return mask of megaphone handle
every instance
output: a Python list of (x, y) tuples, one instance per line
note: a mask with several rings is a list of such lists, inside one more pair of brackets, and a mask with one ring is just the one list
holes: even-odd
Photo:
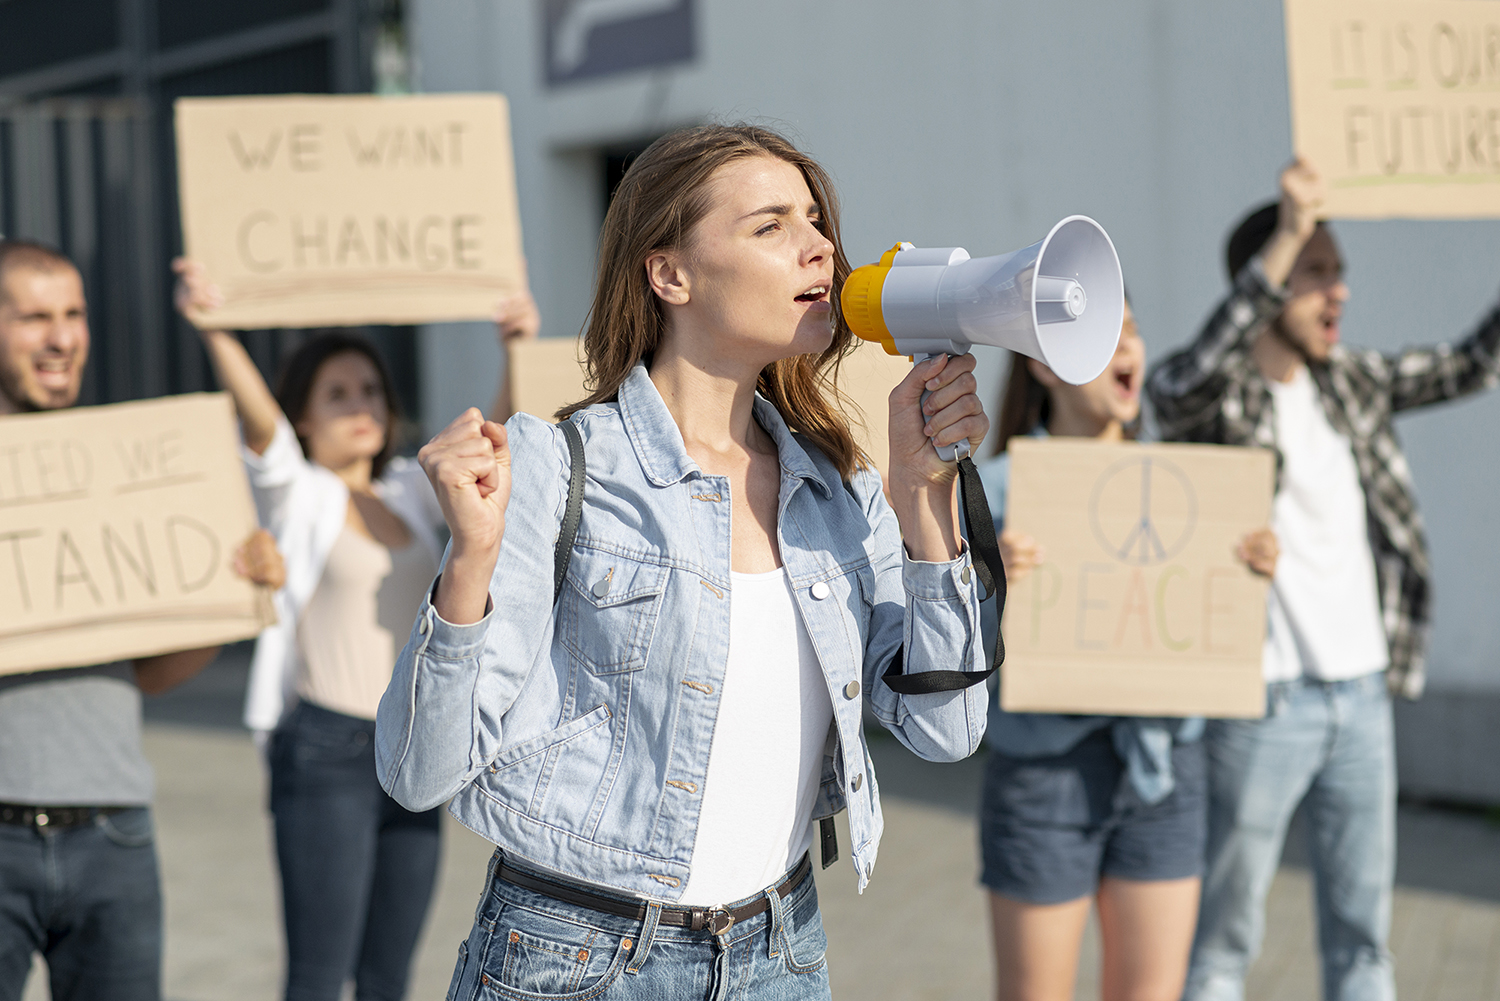
[[(951, 445), (943, 446), (934, 446), (938, 454), (944, 461), (955, 462), (970, 454), (970, 443), (966, 438)], [(926, 361), (938, 356), (936, 353), (926, 353), (913, 356), (914, 365), (919, 365)], [(925, 407), (925, 403), (931, 394), (931, 391), (924, 390), (919, 406)]]

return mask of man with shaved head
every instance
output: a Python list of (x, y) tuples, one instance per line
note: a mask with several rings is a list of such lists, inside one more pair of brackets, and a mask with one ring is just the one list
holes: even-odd
[(71, 406), (78, 397), (90, 343), (83, 286), (79, 272), (65, 256), (36, 243), (0, 239), (0, 373), (0, 414), (55, 409)]
[[(53, 1001), (160, 1001), (161, 898), (150, 808), (153, 778), (141, 744), (141, 693), (157, 694), (195, 674), (217, 654), (216, 646), (131, 661), (0, 677), (0, 1001), (19, 1001), (35, 952), (47, 960)], [(33, 242), (0, 239), (0, 416), (66, 408), (77, 402), (90, 343), (84, 287), (78, 269), (61, 253)], [(235, 569), (258, 583), (278, 589), (284, 576), (279, 555), (267, 534), (260, 531), (238, 551)]]

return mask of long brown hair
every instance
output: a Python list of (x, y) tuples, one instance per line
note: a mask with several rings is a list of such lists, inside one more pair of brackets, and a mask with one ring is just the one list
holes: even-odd
[(1011, 437), (1028, 434), (1037, 426), (1046, 423), (1050, 416), (1051, 400), (1049, 390), (1030, 372), (1027, 356), (1011, 352), (1009, 371), (998, 407), (998, 416), (994, 454), (1006, 452)]
[(819, 208), (823, 231), (834, 247), (833, 336), (829, 347), (818, 355), (801, 355), (779, 360), (761, 371), (756, 389), (775, 406), (790, 429), (803, 435), (837, 465), (844, 479), (869, 462), (855, 442), (843, 407), (849, 405), (836, 385), (840, 362), (856, 342), (839, 309), (839, 293), (850, 268), (840, 242), (838, 204), (831, 179), (823, 168), (776, 132), (759, 126), (714, 124), (676, 130), (655, 141), (630, 165), (616, 191), (603, 223), (593, 303), (583, 340), (588, 397), (558, 410), (559, 420), (591, 405), (617, 400), (619, 388), (639, 360), (649, 364), (667, 328), (663, 306), (648, 284), (645, 262), (655, 252), (684, 248), (694, 225), (710, 210), (709, 180), (725, 163), (763, 155), (790, 163), (800, 170)]

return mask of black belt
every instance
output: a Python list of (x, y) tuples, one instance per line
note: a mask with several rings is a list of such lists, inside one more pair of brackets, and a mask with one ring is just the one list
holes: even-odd
[[(595, 893), (580, 885), (552, 880), (531, 872), (510, 867), (502, 858), (497, 875), (508, 882), (563, 902), (622, 917), (645, 920), (648, 908), (646, 904), (629, 902)], [(768, 898), (763, 894), (748, 904), (735, 908), (714, 908), (662, 906), (659, 925), (686, 928), (693, 931), (708, 929), (716, 935), (721, 935), (736, 923), (766, 912), (770, 906)], [(785, 899), (811, 872), (811, 859), (805, 854), (792, 872), (773, 888), (778, 897)]]
[(97, 817), (117, 814), (131, 807), (53, 807), (4, 803), (0, 803), (0, 823), (31, 827), (38, 830), (64, 828), (75, 828), (92, 824)]

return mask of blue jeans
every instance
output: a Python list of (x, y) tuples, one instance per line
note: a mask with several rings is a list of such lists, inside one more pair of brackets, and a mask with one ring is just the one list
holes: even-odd
[[(595, 1001), (676, 1001), (680, 999), (755, 1001), (793, 1001), (831, 997), (825, 959), (826, 944), (813, 877), (809, 874), (784, 899), (774, 892), (767, 893), (771, 910), (733, 925), (723, 934), (657, 925), (654, 904), (643, 921), (608, 914), (524, 889), (497, 877), (497, 851), (469, 938), (462, 944), (447, 1001)], [(727, 906), (737, 907), (756, 899), (751, 897)]]
[(1342, 682), (1302, 681), (1269, 685), (1267, 717), (1259, 721), (1225, 720), (1211, 722), (1205, 738), (1210, 758), (1210, 806), (1208, 856), (1198, 928), (1184, 998), (1188, 1001), (1243, 1001), (1245, 974), (1264, 940), (1264, 900), (1278, 865), (1287, 827), (1299, 802), (1305, 806), (1315, 890), (1324, 998), (1328, 1001), (1393, 1001), (1395, 994), (1388, 944), (1395, 856), (1395, 762), (1391, 705), (1381, 673)]
[(406, 990), (410, 963), (435, 885), (440, 850), (440, 813), (435, 809), (418, 814), (407, 811), (384, 793), (375, 777), (373, 723), (302, 702), (273, 734), (271, 746), (271, 802), (281, 877), (288, 959), (286, 997), (289, 1001), (338, 1001), (346, 981), (353, 976), (359, 1001), (400, 1001)]
[(0, 823), (0, 1001), (19, 1001), (36, 951), (46, 959), (53, 1001), (159, 1001), (161, 995), (162, 905), (151, 812), (142, 806), (95, 818), (92, 825), (50, 830)]

